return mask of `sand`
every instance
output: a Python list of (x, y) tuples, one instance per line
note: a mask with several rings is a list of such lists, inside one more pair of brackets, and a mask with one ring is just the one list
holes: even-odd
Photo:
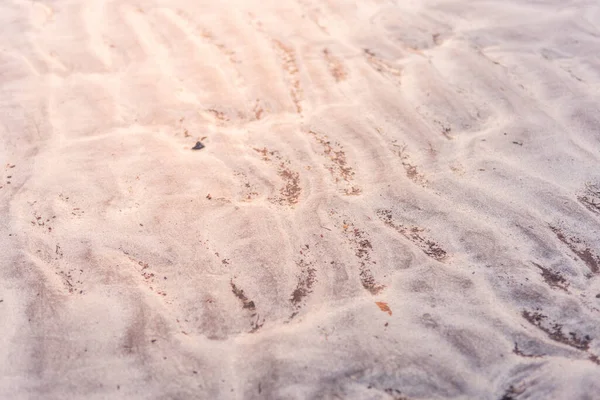
[[(8, 1), (0, 4), (0, 274), (0, 399), (600, 399), (600, 7), (596, 1), (411, 1), (375, 0), (99, 1)], [(206, 147), (191, 150), (198, 140)]]

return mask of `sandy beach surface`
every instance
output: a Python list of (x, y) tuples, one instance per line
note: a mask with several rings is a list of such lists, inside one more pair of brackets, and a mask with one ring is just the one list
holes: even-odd
[[(0, 5), (0, 399), (487, 399), (600, 399), (600, 3), (589, 0), (560, 1), (241, 0), (4, 1)], [(199, 140), (205, 148), (191, 150)]]

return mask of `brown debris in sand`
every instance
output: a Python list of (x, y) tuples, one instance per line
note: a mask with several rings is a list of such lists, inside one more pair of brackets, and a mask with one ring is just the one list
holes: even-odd
[(366, 59), (372, 68), (381, 74), (391, 79), (396, 83), (400, 85), (401, 84), (402, 70), (399, 66), (395, 66), (391, 63), (383, 59), (375, 54), (372, 50), (368, 49), (363, 49)]
[(346, 79), (347, 75), (347, 71), (341, 61), (331, 53), (328, 49), (323, 49), (323, 53), (327, 62), (331, 75), (335, 78), (336, 82), (340, 82)]
[(417, 166), (411, 163), (410, 157), (406, 150), (408, 146), (404, 145), (398, 145), (393, 143), (391, 144), (399, 149), (393, 152), (400, 157), (402, 166), (405, 170), (406, 175), (411, 181), (424, 187), (428, 184), (427, 180), (424, 175), (419, 172)]
[(296, 263), (300, 270), (300, 276), (299, 274), (297, 285), (290, 298), (290, 302), (295, 306), (298, 306), (303, 300), (307, 296), (312, 292), (312, 288), (316, 280), (316, 269), (312, 267), (312, 263), (308, 263), (303, 259)]
[(354, 224), (344, 219), (342, 227), (342, 231), (348, 239), (354, 250), (355, 255), (359, 262), (359, 275), (362, 286), (372, 294), (375, 295), (381, 292), (386, 286), (378, 283), (368, 265), (375, 264), (375, 262), (371, 258), (372, 245), (365, 231), (363, 231), (355, 227)]
[(579, 258), (587, 265), (592, 273), (596, 274), (600, 272), (600, 256), (596, 255), (582, 240), (574, 236), (568, 236), (558, 227), (554, 226), (550, 226), (550, 229), (554, 232), (558, 239), (562, 242)]
[(578, 201), (583, 205), (590, 211), (597, 214), (600, 214), (600, 185), (594, 185), (588, 184), (583, 193), (577, 197)]
[(233, 279), (230, 280), (230, 285), (232, 289), (232, 293), (239, 299), (242, 305), (242, 310), (247, 310), (250, 314), (251, 321), (250, 324), (250, 329), (249, 333), (254, 333), (258, 331), (265, 323), (265, 319), (260, 320), (260, 315), (256, 311), (256, 306), (254, 302), (247, 297), (243, 290), (236, 285), (233, 281)]
[(527, 354), (520, 350), (518, 346), (517, 342), (514, 343), (513, 353), (519, 356), (527, 358), (540, 358), (544, 356), (542, 355)]
[(261, 149), (257, 148), (252, 148), (258, 153), (262, 155), (262, 159), (268, 162), (274, 159), (280, 162), (279, 163), (277, 173), (285, 184), (279, 190), (280, 196), (268, 199), (272, 202), (283, 205), (293, 206), (298, 203), (302, 190), (300, 183), (300, 174), (290, 168), (291, 163), (290, 160), (283, 158), (278, 151), (269, 151), (265, 146)]
[(558, 323), (552, 323), (548, 324), (544, 322), (549, 318), (538, 311), (529, 312), (531, 311), (524, 310), (521, 315), (531, 324), (546, 333), (551, 340), (573, 347), (577, 349), (587, 351), (592, 338), (588, 335), (582, 337), (573, 332), (569, 332), (568, 336), (563, 333), (563, 326)]
[(302, 108), (303, 92), (300, 81), (298, 65), (296, 59), (296, 55), (293, 47), (287, 45), (278, 40), (273, 40), (273, 44), (277, 54), (281, 61), (283, 70), (286, 72), (288, 84), (290, 87), (290, 95), (294, 104), (298, 114), (302, 113)]
[(384, 224), (394, 229), (395, 230), (421, 249), (426, 255), (438, 261), (442, 262), (447, 259), (447, 252), (436, 243), (423, 235), (424, 229), (414, 226), (410, 228), (398, 223), (394, 223), (391, 210), (383, 209), (377, 210), (377, 215)]
[(392, 312), (390, 308), (386, 302), (375, 302), (375, 303), (379, 308), (381, 311), (386, 312), (391, 316), (392, 314)]
[(331, 163), (325, 167), (329, 170), (336, 183), (344, 182), (346, 187), (343, 192), (347, 195), (358, 195), (363, 191), (359, 188), (351, 183), (353, 181), (355, 173), (352, 167), (348, 166), (348, 162), (342, 145), (337, 142), (331, 142), (325, 135), (321, 135), (312, 130), (307, 131), (323, 148), (323, 155), (331, 161)]
[[(143, 282), (147, 285), (150, 290), (163, 297), (167, 297), (167, 293), (164, 290), (160, 289), (161, 285), (158, 277), (157, 276), (158, 273), (153, 272), (149, 264), (132, 256), (129, 252), (121, 248), (120, 249), (135, 266), (134, 268), (138, 271), (139, 275), (143, 278)], [(141, 267), (138, 270), (138, 266)]]
[(286, 204), (291, 205), (297, 204), (302, 190), (299, 184), (300, 182), (299, 173), (290, 170), (285, 162), (281, 162), (279, 166), (278, 174), (284, 181), (284, 186), (280, 189), (280, 193), (281, 197), (278, 202), (288, 203)]
[(544, 280), (550, 287), (555, 288), (561, 289), (565, 291), (568, 291), (569, 282), (559, 273), (553, 271), (538, 264), (534, 262), (532, 264), (541, 270), (541, 275)]
[(526, 390), (523, 388), (516, 388), (515, 386), (511, 385), (504, 393), (500, 400), (517, 400), (517, 396), (518, 396), (524, 392)]
[(237, 287), (233, 281), (231, 279), (230, 284), (233, 294), (241, 301), (243, 309), (247, 309), (251, 311), (255, 311), (256, 307), (254, 301), (248, 299), (243, 290)]

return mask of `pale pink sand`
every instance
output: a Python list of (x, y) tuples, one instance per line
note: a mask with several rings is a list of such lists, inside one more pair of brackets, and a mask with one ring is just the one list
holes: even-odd
[[(310, 0), (246, 1), (8, 1), (0, 3), (0, 216), (0, 399), (600, 399), (600, 6), (597, 1), (341, 1)], [(189, 150), (199, 139), (207, 146), (202, 151)]]

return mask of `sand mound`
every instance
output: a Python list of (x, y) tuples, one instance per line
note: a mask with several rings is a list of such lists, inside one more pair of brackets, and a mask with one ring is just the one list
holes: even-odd
[[(158, 1), (91, 1), (5, 2), (0, 6), (0, 210), (0, 320), (0, 397), (7, 399), (195, 399), (433, 399), (593, 399), (600, 393), (600, 63), (600, 7), (596, 2), (471, 1)], [(198, 140), (206, 147), (192, 151)]]

